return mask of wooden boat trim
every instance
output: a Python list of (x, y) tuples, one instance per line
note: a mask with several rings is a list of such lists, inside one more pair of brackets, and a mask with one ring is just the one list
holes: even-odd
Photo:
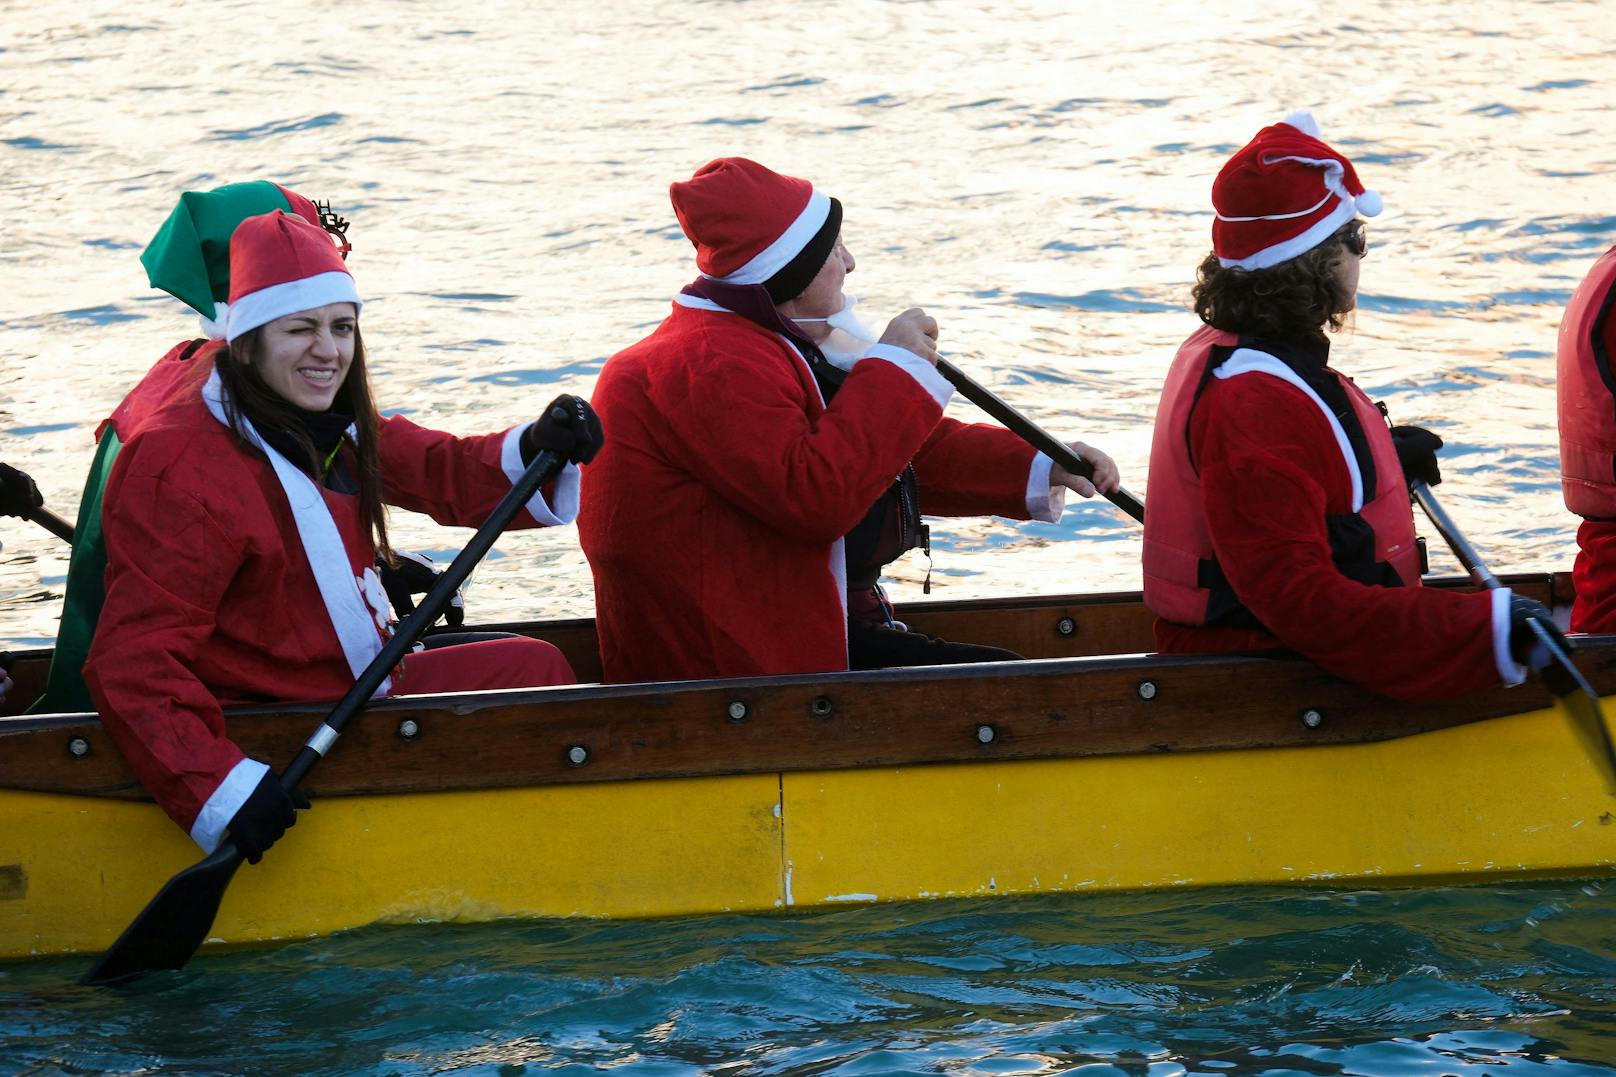
[[(1329, 676), (1308, 663), (1253, 658), (1128, 656), (789, 677), (560, 688), (400, 698), (375, 705), (354, 723), (308, 786), (316, 797), (486, 789), (662, 778), (912, 766), (925, 764), (1254, 749), (1367, 742), (1391, 739), (1541, 708), (1550, 697), (1537, 685), (1483, 692), (1458, 701), (1399, 705)], [(0, 788), (124, 799), (147, 798), (93, 714), (0, 719)], [(236, 709), (229, 717), (232, 736), (250, 756), (288, 760), (325, 710), (324, 706)], [(1579, 662), (1598, 691), (1616, 691), (1616, 637), (1598, 637), (1579, 649)]]

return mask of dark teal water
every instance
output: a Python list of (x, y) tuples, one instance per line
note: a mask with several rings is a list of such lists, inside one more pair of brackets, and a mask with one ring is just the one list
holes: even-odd
[(214, 955), (121, 992), (70, 987), (82, 959), (0, 966), (0, 1072), (28, 1074), (553, 1074), (611, 1069), (636, 1074), (937, 1074), (1195, 1077), (1300, 1075), (1562, 1077), (1616, 1074), (1616, 899), (1599, 882), (1342, 892), (1259, 889), (927, 903), (804, 913), (635, 922), (564, 921), (376, 928), (275, 949)]

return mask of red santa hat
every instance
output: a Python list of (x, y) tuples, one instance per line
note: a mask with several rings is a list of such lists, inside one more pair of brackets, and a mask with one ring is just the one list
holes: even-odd
[(704, 275), (733, 285), (763, 284), (777, 305), (801, 294), (824, 265), (841, 231), (841, 203), (817, 191), (808, 181), (779, 174), (749, 159), (735, 157), (715, 159), (702, 167), (688, 180), (670, 185), (670, 198), (683, 232), (696, 248), (698, 268)]
[(1320, 140), (1318, 124), (1309, 111), (1296, 111), (1261, 131), (1225, 164), (1213, 183), (1212, 200), (1216, 216), (1212, 228), (1214, 252), (1223, 266), (1250, 270), (1266, 268), (1296, 257), (1319, 245), (1357, 215), (1377, 216), (1383, 207), (1380, 195), (1363, 187), (1350, 160)]
[(362, 305), (354, 280), (326, 231), (299, 216), (290, 216), (278, 210), (246, 219), (233, 231), (230, 242), (230, 293), (225, 335), (228, 341), (280, 317), (337, 302), (353, 302), (356, 314)]

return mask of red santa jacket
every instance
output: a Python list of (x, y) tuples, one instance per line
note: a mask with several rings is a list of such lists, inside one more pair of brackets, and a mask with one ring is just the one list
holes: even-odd
[(802, 356), (782, 337), (727, 311), (679, 304), (651, 336), (608, 360), (592, 398), (609, 437), (588, 470), (578, 529), (595, 581), (597, 622), (605, 679), (614, 682), (833, 671), (847, 669), (843, 538), (913, 457), (927, 512), (1028, 517), (1027, 485), (1034, 452), (1004, 430), (939, 420), (950, 389), (931, 367), (900, 349), (877, 347), (855, 366), (828, 409)]
[[(1158, 619), (1157, 644), (1165, 652), (1225, 652), (1281, 647), (1293, 649), (1339, 676), (1395, 698), (1442, 699), (1525, 677), (1508, 653), (1508, 593), (1454, 594), (1411, 586), (1381, 586), (1352, 579), (1337, 566), (1329, 521), (1353, 516), (1369, 497), (1349, 442), (1317, 392), (1280, 374), (1285, 365), (1261, 352), (1239, 348), (1205, 381), (1183, 428), (1166, 422), (1153, 441), (1149, 513), (1168, 531), (1200, 530), (1209, 537), (1217, 565), (1233, 594), (1256, 622), (1256, 627), (1216, 627)], [(1199, 484), (1163, 495), (1156, 488), (1158, 453), (1166, 476), (1177, 473), (1166, 457), (1176, 443), (1185, 444)], [(1193, 391), (1179, 364), (1205, 366), (1217, 336), (1202, 330), (1175, 360), (1168, 385)], [(1398, 467), (1386, 425), (1379, 421), (1362, 423), (1379, 470)], [(1368, 405), (1349, 380), (1323, 366), (1323, 354), (1316, 361), (1348, 392), (1348, 400)], [(1157, 422), (1174, 414), (1178, 396), (1165, 393)], [(1183, 514), (1193, 518), (1178, 528), (1172, 519)], [(1402, 531), (1381, 519), (1380, 531)]]
[[(113, 414), (123, 445), (109, 481), (102, 515), (107, 554), (106, 596), (84, 675), (104, 723), (148, 791), (206, 849), (211, 849), (266, 767), (246, 757), (227, 736), (221, 705), (335, 699), (347, 691), (355, 678), (302, 543), (286, 493), (263, 453), (247, 447), (209, 411), (201, 396), (219, 346), (213, 344), (179, 369), (171, 352)], [(457, 439), (395, 417), (383, 420), (378, 433), (384, 500), (451, 525), (478, 526), (520, 472), (519, 439), (524, 426), (502, 434)], [(388, 611), (374, 572), (374, 550), (360, 523), (356, 497), (320, 490), (346, 556), (344, 571), (357, 580), (379, 637)], [(564, 522), (538, 498), (516, 526)], [(576, 504), (575, 475), (554, 497)], [(393, 691), (408, 691), (407, 661)]]

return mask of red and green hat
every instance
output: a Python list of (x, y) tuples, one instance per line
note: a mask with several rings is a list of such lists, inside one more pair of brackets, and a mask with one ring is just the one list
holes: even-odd
[(318, 227), (321, 219), (315, 205), (305, 197), (268, 180), (228, 184), (209, 191), (186, 191), (141, 256), (151, 285), (169, 293), (200, 313), (210, 336), (221, 336), (230, 289), (230, 239), (239, 224), (247, 218), (278, 210), (292, 213)]

